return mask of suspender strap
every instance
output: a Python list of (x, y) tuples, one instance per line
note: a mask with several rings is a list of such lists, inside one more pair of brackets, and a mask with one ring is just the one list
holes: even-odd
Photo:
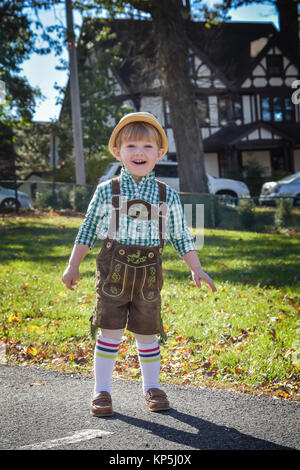
[(165, 183), (161, 181), (156, 179), (159, 189), (159, 229), (160, 247), (162, 250), (164, 243), (163, 232), (165, 232), (165, 218), (167, 210), (166, 204), (166, 185)]
[(116, 220), (116, 231), (118, 231), (119, 227), (119, 223), (120, 203), (120, 177), (117, 177), (112, 179), (112, 204), (114, 208), (115, 212)]
[[(166, 184), (160, 180), (156, 179), (159, 189), (159, 228), (160, 248), (163, 248), (164, 241), (163, 236), (164, 229), (165, 223), (165, 218), (167, 210), (166, 204)], [(112, 179), (112, 204), (115, 211), (116, 219), (116, 232), (119, 228), (120, 204), (120, 177), (116, 177)]]

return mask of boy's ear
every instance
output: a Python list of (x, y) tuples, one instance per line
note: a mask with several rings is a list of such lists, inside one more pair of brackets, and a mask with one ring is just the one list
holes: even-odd
[(117, 147), (113, 147), (112, 152), (115, 157), (119, 160), (120, 160), (120, 149)]
[(158, 159), (159, 159), (163, 156), (164, 152), (164, 148), (160, 148), (158, 152)]

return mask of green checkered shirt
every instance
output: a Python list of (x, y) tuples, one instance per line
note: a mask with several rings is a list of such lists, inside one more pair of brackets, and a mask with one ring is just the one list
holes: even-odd
[[(77, 244), (82, 244), (93, 248), (96, 239), (103, 239), (107, 237), (112, 210), (112, 186), (111, 179), (98, 185), (88, 207), (84, 220), (79, 229), (75, 242)], [(166, 202), (168, 209), (166, 220), (166, 230), (164, 234), (164, 243), (168, 238), (181, 257), (189, 251), (195, 250), (195, 246), (193, 238), (187, 226), (179, 196), (177, 192), (167, 185)], [(122, 244), (148, 246), (156, 246), (160, 244), (158, 225), (158, 220), (149, 221), (145, 220), (133, 219), (124, 215), (120, 215), (119, 224), (119, 229), (114, 236), (115, 240)], [(134, 179), (126, 169), (122, 166), (120, 184), (121, 201), (140, 198), (158, 206), (159, 202), (159, 190), (154, 171), (143, 177), (136, 183)]]

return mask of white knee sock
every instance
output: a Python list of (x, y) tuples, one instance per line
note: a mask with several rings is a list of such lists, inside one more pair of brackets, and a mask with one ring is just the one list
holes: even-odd
[(150, 388), (159, 388), (160, 358), (160, 348), (157, 340), (149, 344), (142, 344), (136, 339), (137, 346), (140, 365), (142, 374), (143, 386), (143, 390), (144, 396)]
[(119, 347), (120, 341), (114, 339), (106, 338), (100, 334), (97, 339), (95, 347), (94, 360), (94, 376), (95, 380), (94, 393), (95, 394), (101, 391), (105, 391), (110, 393), (111, 379), (114, 368)]

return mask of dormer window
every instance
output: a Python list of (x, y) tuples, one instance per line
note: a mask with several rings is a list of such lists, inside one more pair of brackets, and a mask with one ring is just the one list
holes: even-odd
[(276, 77), (281, 76), (282, 76), (283, 70), (283, 59), (281, 55), (268, 55), (267, 58), (267, 72), (268, 76)]

